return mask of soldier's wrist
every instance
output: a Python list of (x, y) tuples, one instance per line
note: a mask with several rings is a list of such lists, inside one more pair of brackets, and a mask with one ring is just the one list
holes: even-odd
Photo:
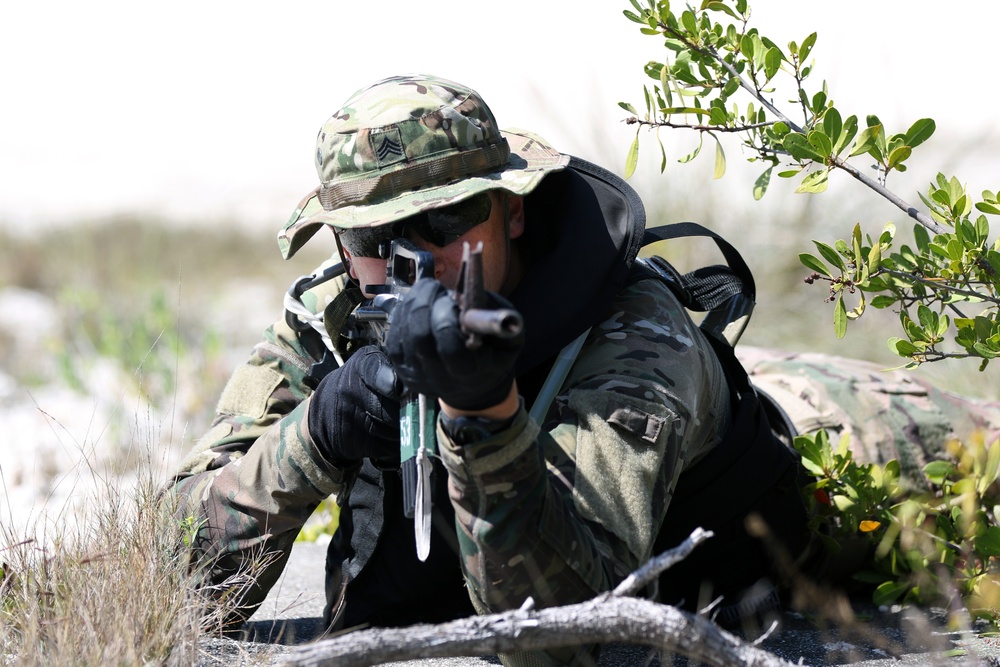
[(456, 445), (465, 445), (486, 440), (510, 428), (516, 419), (517, 411), (509, 417), (501, 419), (494, 419), (482, 416), (468, 415), (459, 415), (453, 418), (442, 412), (440, 416), (440, 426), (445, 433)]
[(505, 398), (495, 405), (480, 410), (470, 410), (457, 408), (439, 399), (439, 406), (442, 415), (454, 419), (461, 416), (480, 417), (492, 420), (502, 420), (510, 418), (516, 415), (520, 406), (520, 397), (516, 382), (513, 382)]

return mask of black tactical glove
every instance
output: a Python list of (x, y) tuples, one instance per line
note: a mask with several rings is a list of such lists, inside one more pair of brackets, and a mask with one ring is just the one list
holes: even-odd
[(357, 467), (363, 458), (369, 458), (380, 468), (399, 467), (400, 445), (400, 397), (402, 387), (389, 360), (383, 352), (374, 346), (367, 346), (358, 350), (339, 368), (334, 370), (320, 382), (311, 399), (308, 418), (310, 435), (322, 454), (334, 465), (347, 469)]
[[(481, 410), (498, 404), (508, 397), (514, 378), (514, 364), (524, 342), (523, 333), (507, 339), (487, 335), (482, 337), (482, 345), (476, 349), (469, 349), (460, 326), (458, 305), (441, 283), (433, 279), (426, 278), (418, 281), (392, 311), (386, 349), (400, 378), (408, 390), (415, 394), (421, 393), (440, 398), (447, 404), (460, 410)], [(511, 308), (509, 302), (494, 293), (487, 293), (489, 302), (485, 308)]]

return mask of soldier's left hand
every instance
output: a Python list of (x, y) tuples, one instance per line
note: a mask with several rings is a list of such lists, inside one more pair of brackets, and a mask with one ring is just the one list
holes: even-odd
[[(466, 347), (466, 336), (461, 330), (458, 305), (440, 281), (427, 278), (417, 281), (407, 294), (395, 307), (391, 317), (386, 349), (399, 377), (409, 391), (437, 397), (448, 405), (461, 410), (482, 410), (497, 405), (509, 396), (514, 379), (514, 364), (524, 343), (523, 333), (514, 338), (482, 337), (482, 345), (476, 349)], [(510, 308), (510, 303), (495, 293), (487, 293), (489, 297), (488, 308)]]

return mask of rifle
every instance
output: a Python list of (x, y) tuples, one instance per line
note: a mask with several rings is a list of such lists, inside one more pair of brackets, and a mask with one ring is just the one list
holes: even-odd
[[(401, 399), (400, 428), (400, 445), (404, 516), (415, 519), (415, 533), (418, 558), (423, 561), (429, 556), (432, 505), (430, 476), (433, 467), (429, 457), (437, 455), (435, 402), (423, 394), (413, 395), (406, 392)], [(345, 334), (364, 344), (374, 344), (384, 348), (394, 309), (418, 279), (434, 276), (434, 261), (431, 253), (421, 250), (406, 238), (396, 238), (380, 250), (380, 254), (387, 255), (386, 282), (382, 285), (367, 285), (364, 291), (375, 296), (370, 301), (360, 304), (348, 318)], [(477, 349), (482, 343), (482, 336), (514, 337), (523, 329), (523, 319), (517, 311), (510, 309), (490, 309), (483, 281), (482, 242), (473, 250), (465, 242), (459, 280), (453, 295), (459, 306), (459, 319), (468, 349)]]

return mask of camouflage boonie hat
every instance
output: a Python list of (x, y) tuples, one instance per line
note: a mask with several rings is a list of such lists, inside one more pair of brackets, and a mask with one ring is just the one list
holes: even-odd
[(388, 78), (354, 94), (321, 128), (317, 140), (316, 164), (321, 185), (305, 196), (277, 238), (283, 257), (289, 258), (324, 224), (343, 229), (376, 226), (405, 218), (420, 211), (446, 206), (487, 190), (500, 188), (521, 196), (531, 192), (547, 173), (564, 168), (570, 160), (536, 135), (522, 130), (499, 131), (493, 114), (478, 93), (462, 85), (436, 77), (414, 75)]

